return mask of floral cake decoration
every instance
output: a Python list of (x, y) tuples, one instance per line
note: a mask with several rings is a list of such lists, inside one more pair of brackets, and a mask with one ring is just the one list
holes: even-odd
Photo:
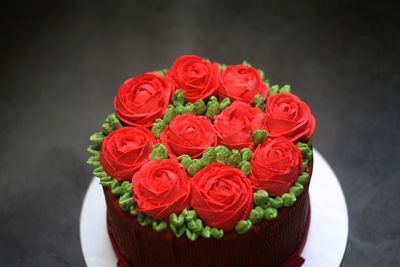
[(315, 126), (315, 120), (308, 106), (291, 92), (290, 86), (270, 86), (262, 70), (256, 69), (245, 61), (241, 64), (229, 66), (191, 55), (177, 58), (171, 68), (142, 74), (126, 81), (121, 85), (114, 100), (115, 112), (107, 116), (101, 132), (94, 133), (90, 138), (94, 145), (89, 146), (88, 151), (91, 155), (87, 163), (95, 167), (93, 174), (100, 178), (100, 184), (109, 188), (114, 195), (118, 195), (121, 209), (132, 214), (142, 226), (151, 225), (156, 232), (168, 230), (180, 237), (185, 234), (191, 241), (199, 238), (222, 238), (224, 231), (234, 230), (241, 235), (248, 232), (252, 226), (264, 220), (272, 220), (277, 217), (279, 208), (292, 206), (310, 178), (307, 169), (312, 158), (312, 136)]

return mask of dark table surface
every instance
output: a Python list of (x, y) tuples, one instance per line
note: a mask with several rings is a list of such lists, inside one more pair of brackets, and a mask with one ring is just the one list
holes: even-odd
[(400, 104), (400, 69), (399, 26), (395, 7), (367, 3), (353, 4), (346, 1), (317, 3), (292, 1), (282, 1), (278, 3), (234, 1), (118, 1), (118, 6), (110, 2), (89, 4), (82, 1), (51, 2), (47, 3), (33, 1), (13, 6), (2, 6), (1, 63), (0, 164), (1, 184), (0, 205), (0, 266), (84, 266), (79, 237), (79, 216), (84, 196), (92, 176), (90, 167), (86, 166), (88, 138), (91, 133), (97, 131), (106, 115), (113, 112), (112, 100), (119, 86), (125, 79), (145, 72), (170, 66), (177, 57), (184, 54), (195, 54), (228, 64), (239, 64), (244, 58), (264, 71), (272, 83), (291, 84), (294, 92), (308, 103), (317, 121), (314, 144), (332, 166), (340, 181), (347, 201), (349, 216), (349, 239), (342, 266), (395, 266), (400, 264), (400, 181)]

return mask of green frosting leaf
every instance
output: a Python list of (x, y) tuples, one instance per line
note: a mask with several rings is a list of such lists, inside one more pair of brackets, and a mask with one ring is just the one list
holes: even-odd
[(201, 234), (200, 233), (203, 227), (203, 224), (201, 220), (199, 219), (194, 219), (196, 220), (192, 220), (187, 223), (187, 226), (189, 230), (197, 234)]
[(185, 103), (185, 98), (184, 94), (182, 90), (178, 89), (179, 90), (176, 90), (172, 98), (173, 105), (176, 107), (179, 106), (183, 106)]
[(107, 176), (107, 177), (100, 178), (100, 179), (99, 183), (103, 186), (105, 186), (111, 188), (111, 183), (112, 185), (113, 179), (111, 177)]
[(259, 94), (256, 94), (253, 99), (252, 103), (251, 103), (253, 107), (259, 108), (262, 111), (264, 111), (265, 108), (264, 101), (263, 97)]
[(300, 174), (297, 180), (297, 182), (303, 185), (304, 185), (308, 182), (309, 176), (310, 175), (306, 172), (302, 172), (301, 176)]
[(222, 64), (220, 62), (218, 66), (219, 70), (225, 70), (227, 66), (226, 64)]
[(259, 69), (257, 69), (258, 72), (260, 76), (261, 81), (263, 81), (265, 79), (265, 75), (263, 70)]
[(247, 232), (251, 229), (252, 225), (252, 222), (249, 220), (242, 220), (237, 223), (235, 227), (235, 231), (239, 234), (243, 234)]
[(269, 86), (269, 90), (268, 94), (269, 96), (271, 95), (278, 94), (279, 92), (279, 85), (274, 85), (270, 87)]
[(165, 112), (163, 116), (163, 121), (167, 124), (168, 124), (174, 119), (175, 115), (175, 109), (172, 105), (168, 107)]
[(310, 148), (312, 147), (313, 135), (312, 135), (308, 141), (307, 144)]
[(200, 161), (203, 167), (207, 166), (215, 162), (216, 156), (215, 152), (214, 147), (208, 147), (203, 153)]
[(239, 166), (243, 174), (246, 176), (250, 175), (251, 171), (251, 165), (248, 161), (242, 160), (239, 164)]
[(297, 141), (296, 145), (299, 149), (301, 152), (303, 160), (311, 160), (313, 156), (313, 152), (310, 148), (306, 143), (298, 142)]
[(286, 193), (282, 195), (283, 206), (289, 207), (293, 205), (294, 204), (296, 200), (296, 196), (294, 194), (290, 193)]
[(105, 135), (101, 132), (95, 132), (97, 133), (93, 133), (89, 138), (90, 141), (97, 144), (101, 144), (103, 140), (105, 137)]
[(143, 219), (144, 220), (139, 221), (139, 224), (142, 226), (146, 226), (151, 225), (154, 221), (154, 219), (152, 217), (145, 215)]
[(191, 159), (188, 155), (185, 154), (180, 156), (176, 159), (180, 162), (180, 166), (186, 170), (188, 169), (189, 165), (190, 165), (192, 160)]
[(177, 227), (179, 227), (183, 225), (185, 221), (185, 219), (183, 214), (180, 214), (178, 217), (175, 213), (171, 213), (173, 214), (170, 214), (169, 218), (170, 220), (170, 224), (172, 224)]
[(282, 198), (278, 196), (278, 197), (273, 198), (269, 198), (269, 203), (271, 207), (278, 209), (282, 207), (283, 203), (283, 202)]
[(254, 201), (255, 205), (262, 206), (268, 206), (269, 202), (269, 196), (267, 192), (267, 191), (261, 189), (254, 193)]
[(218, 115), (220, 112), (220, 110), (218, 102), (212, 102), (208, 107), (205, 115), (208, 119), (212, 121), (214, 120), (214, 116)]
[(231, 152), (230, 156), (229, 157), (228, 164), (229, 166), (238, 167), (241, 161), (241, 156), (239, 151), (235, 149), (234, 148)]
[(193, 159), (189, 165), (187, 169), (187, 172), (190, 177), (192, 177), (202, 168), (202, 164), (200, 160), (196, 159)]
[(124, 193), (119, 199), (119, 204), (120, 208), (124, 211), (128, 211), (131, 205), (132, 206), (134, 203), (134, 201), (131, 194), (127, 193)]
[(249, 67), (253, 66), (248, 62), (245, 60), (243, 60), (242, 64), (247, 66), (251, 66)]
[(256, 146), (262, 143), (267, 139), (267, 135), (266, 130), (262, 130), (258, 129), (260, 130), (256, 130), (252, 135), (253, 142), (255, 146)]
[(296, 182), (294, 185), (292, 185), (289, 191), (289, 192), (293, 194), (297, 197), (303, 192), (304, 188), (302, 184)]
[(175, 106), (175, 116), (179, 115), (184, 114), (185, 110), (184, 106), (180, 105), (179, 104), (176, 108)]
[(207, 107), (204, 101), (200, 99), (199, 101), (198, 99), (194, 106), (194, 111), (195, 115), (200, 116), (204, 115), (207, 109)]
[(132, 184), (128, 181), (124, 181), (121, 183), (121, 187), (124, 194), (127, 193), (132, 195), (133, 191)]
[(253, 154), (253, 153), (249, 148), (245, 148), (240, 151), (240, 152), (242, 160), (249, 161), (250, 161)]
[(107, 123), (103, 123), (102, 126), (102, 133), (105, 135), (107, 135), (113, 131), (113, 130), (112, 126)]
[(275, 219), (278, 215), (278, 210), (276, 208), (270, 207), (264, 210), (264, 218), (267, 220), (271, 220)]
[(163, 220), (161, 221), (153, 221), (152, 223), (152, 227), (155, 232), (160, 232), (164, 231), (167, 227), (167, 222)]
[(303, 159), (302, 166), (302, 171), (305, 172), (307, 171), (309, 161), (307, 159)]
[(180, 226), (178, 227), (173, 224), (169, 223), (171, 224), (169, 225), (171, 230), (175, 235), (178, 239), (179, 238), (185, 233), (185, 225)]
[(112, 113), (108, 115), (105, 120), (113, 129), (114, 130), (124, 127), (123, 126), (122, 124), (116, 115), (116, 113)]
[(102, 178), (108, 176), (104, 171), (102, 167), (103, 166), (100, 166), (96, 168), (93, 171), (93, 175), (97, 177)]
[(164, 131), (167, 126), (167, 125), (162, 119), (158, 118), (159, 119), (156, 119), (151, 129), (151, 131), (155, 138), (160, 138), (161, 132)]
[(227, 165), (230, 155), (230, 151), (227, 147), (223, 146), (220, 145), (215, 148), (216, 160), (216, 162)]
[(204, 238), (210, 238), (211, 234), (211, 228), (210, 226), (206, 226), (204, 227), (203, 227), (200, 233), (200, 235)]
[(158, 143), (154, 145), (153, 144), (152, 151), (149, 156), (149, 160), (153, 160), (153, 159), (161, 161), (163, 159), (167, 159), (168, 157), (168, 149), (163, 145), (159, 143)]
[(264, 215), (264, 209), (261, 207), (260, 206), (256, 206), (254, 209), (252, 209), (249, 215), (249, 221), (254, 225), (258, 223), (263, 219)]
[(213, 228), (211, 230), (211, 234), (214, 238), (219, 239), (221, 239), (223, 237), (224, 233), (223, 229), (219, 229)]
[(279, 89), (280, 94), (281, 93), (283, 92), (290, 93), (291, 91), (291, 86), (289, 85), (285, 85)]
[(97, 155), (89, 157), (86, 163), (89, 165), (90, 165), (94, 167), (99, 167), (100, 165), (99, 159), (99, 155)]
[(90, 145), (87, 149), (88, 153), (90, 153), (92, 155), (99, 155), (100, 153), (101, 145)]
[(157, 70), (153, 72), (163, 76), (166, 76), (166, 72), (165, 69), (161, 69), (163, 70)]
[(192, 241), (194, 241), (198, 238), (199, 234), (200, 233), (191, 232), (187, 227), (185, 230), (187, 238)]
[(231, 103), (230, 99), (228, 98), (224, 98), (219, 105), (219, 107), (221, 111), (228, 107)]
[(193, 104), (189, 102), (189, 103), (186, 104), (184, 108), (184, 114), (190, 114), (194, 113), (194, 106)]
[(190, 210), (184, 209), (184, 211), (182, 212), (185, 218), (185, 221), (188, 222), (192, 220), (198, 219), (197, 218), (197, 214), (195, 210)]

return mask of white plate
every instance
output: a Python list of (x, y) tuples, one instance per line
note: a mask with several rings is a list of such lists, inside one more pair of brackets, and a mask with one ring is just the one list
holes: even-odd
[[(323, 157), (314, 148), (314, 168), (312, 176), (312, 181), (309, 189), (311, 204), (311, 219), (308, 237), (305, 247), (301, 255), (306, 259), (303, 267), (322, 266), (328, 267), (339, 266), (341, 262), (346, 248), (348, 233), (348, 218), (346, 202), (339, 182), (332, 169)], [(91, 183), (86, 194), (81, 211), (80, 224), (80, 233), (82, 250), (87, 266), (92, 267), (115, 267), (117, 260), (107, 233), (106, 220), (106, 206), (102, 189), (98, 182), (98, 178), (94, 178)]]

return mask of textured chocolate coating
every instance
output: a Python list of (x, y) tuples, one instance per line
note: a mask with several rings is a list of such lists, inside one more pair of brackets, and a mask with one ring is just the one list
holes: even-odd
[[(160, 233), (154, 232), (151, 226), (144, 227), (139, 224), (134, 216), (121, 210), (118, 203), (118, 196), (113, 195), (107, 187), (103, 187), (107, 206), (107, 213), (109, 225), (109, 231), (115, 242), (120, 255), (132, 266), (254, 266), (281, 266), (297, 249), (303, 237), (307, 224), (309, 209), (309, 196), (308, 191), (310, 178), (303, 191), (293, 206), (280, 208), (277, 218), (271, 221), (264, 220), (253, 227), (248, 233), (240, 235), (233, 231), (226, 232), (222, 239), (206, 238), (199, 237), (196, 241), (190, 241), (184, 236), (177, 239), (169, 229)], [(312, 167), (312, 161), (307, 171), (311, 179)]]

